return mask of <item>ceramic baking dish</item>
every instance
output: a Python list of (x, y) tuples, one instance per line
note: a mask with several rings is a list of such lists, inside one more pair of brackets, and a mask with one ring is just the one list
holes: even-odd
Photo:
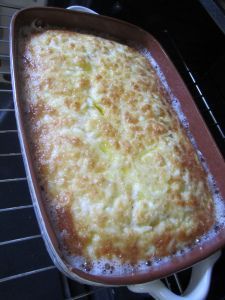
[(225, 165), (223, 158), (205, 124), (186, 86), (167, 55), (160, 45), (152, 35), (133, 25), (118, 20), (103, 16), (95, 15), (55, 8), (36, 7), (22, 10), (15, 14), (11, 22), (10, 40), (11, 68), (15, 109), (18, 129), (22, 152), (29, 185), (30, 190), (38, 222), (47, 248), (52, 259), (58, 268), (68, 276), (73, 279), (85, 283), (100, 285), (125, 285), (143, 283), (158, 279), (183, 269), (187, 268), (209, 256), (222, 247), (225, 243), (225, 227), (218, 228), (217, 233), (209, 240), (193, 247), (190, 251), (181, 256), (175, 256), (165, 263), (148, 271), (120, 276), (99, 275), (99, 276), (86, 273), (80, 270), (72, 268), (64, 259), (51, 223), (49, 219), (42, 200), (40, 187), (37, 180), (25, 128), (22, 104), (22, 93), (23, 87), (20, 83), (20, 70), (18, 60), (19, 34), (20, 29), (24, 26), (30, 26), (35, 21), (38, 26), (55, 26), (72, 30), (78, 28), (97, 35), (106, 35), (114, 39), (122, 41), (126, 44), (131, 44), (140, 49), (147, 49), (158, 64), (173, 94), (180, 102), (182, 110), (188, 120), (191, 134), (197, 142), (198, 148), (202, 153), (213, 176), (223, 198), (225, 198), (225, 187), (224, 183)]

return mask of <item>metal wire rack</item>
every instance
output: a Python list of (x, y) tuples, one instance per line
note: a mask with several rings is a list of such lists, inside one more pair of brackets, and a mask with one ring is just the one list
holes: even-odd
[[(12, 89), (10, 79), (9, 56), (9, 39), (8, 39), (11, 14), (0, 14), (0, 42), (1, 46), (0, 55), (0, 132), (0, 199), (0, 263), (2, 267), (0, 269), (0, 296), (1, 291), (15, 289), (15, 282), (19, 281), (20, 288), (24, 287), (22, 282), (28, 283), (33, 286), (32, 291), (38, 294), (40, 286), (45, 286), (46, 278), (53, 288), (48, 288), (48, 297), (41, 299), (62, 299), (66, 300), (85, 299), (93, 299), (88, 297), (95, 294), (106, 293), (115, 294), (116, 288), (97, 288), (80, 285), (71, 281), (60, 273), (53, 264), (48, 255), (43, 243), (41, 235), (37, 225), (27, 185), (27, 180), (24, 169), (18, 139), (12, 97)], [(178, 294), (182, 294), (186, 284), (183, 279), (183, 275), (179, 273), (164, 279), (165, 285)], [(221, 135), (224, 140), (225, 136), (214, 116), (196, 81), (186, 65), (187, 70), (199, 94)], [(23, 291), (20, 290), (21, 296), (18, 293), (16, 299), (22, 299)], [(14, 7), (13, 12), (18, 9)], [(58, 296), (51, 296), (56, 293)]]

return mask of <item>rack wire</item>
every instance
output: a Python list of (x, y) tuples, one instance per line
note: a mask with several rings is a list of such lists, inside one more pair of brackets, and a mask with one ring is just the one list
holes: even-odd
[[(1, 290), (1, 285), (6, 282), (14, 281), (24, 277), (31, 277), (36, 274), (45, 272), (49, 273), (49, 276), (52, 276), (51, 270), (57, 269), (49, 260), (43, 267), (33, 268), (27, 271), (17, 273), (13, 269), (11, 275), (2, 276), (0, 279), (0, 292)], [(99, 293), (108, 288), (87, 288), (87, 291), (75, 294), (71, 290), (71, 285), (76, 284), (70, 281), (68, 278), (61, 274), (61, 283), (63, 290), (63, 300), (69, 300), (82, 299), (95, 293)], [(42, 238), (40, 232), (35, 229), (33, 234), (22, 236), (15, 235), (14, 237), (0, 241), (0, 248), (11, 245), (18, 245), (25, 242), (43, 239)], [(163, 280), (169, 289), (174, 290), (179, 294), (183, 294), (183, 285), (180, 278), (180, 274), (175, 274)], [(5, 75), (10, 75), (9, 67), (8, 70), (0, 70), (1, 85), (0, 90), (0, 98), (2, 99), (6, 93), (12, 98), (12, 92), (11, 83), (7, 80), (5, 80)], [(5, 188), (5, 185), (17, 184), (21, 185), (27, 182), (26, 176), (17, 176), (13, 177), (11, 173), (8, 177), (0, 177), (0, 191)], [(212, 118), (222, 137), (225, 138), (224, 134), (221, 129), (199, 87), (193, 75), (186, 65), (187, 71), (191, 78), (208, 111)], [(33, 210), (33, 206), (31, 202), (27, 204), (19, 204), (15, 206), (0, 207), (0, 214), (6, 214), (29, 210)], [(9, 24), (11, 17), (10, 15), (0, 14), (0, 19), (5, 20), (5, 24), (0, 24), (0, 31), (5, 33), (0, 36), (6, 36), (9, 32)], [(13, 146), (10, 152), (4, 153), (0, 153), (0, 159), (5, 158), (9, 159), (16, 158), (22, 163), (21, 153), (16, 151)], [(0, 142), (4, 135), (8, 135), (13, 133), (17, 137), (17, 128), (0, 128)], [(1, 107), (0, 112), (0, 118), (2, 113), (12, 113), (9, 118), (14, 117), (14, 107)], [(0, 54), (0, 61), (3, 59), (9, 62), (10, 57), (9, 54), (9, 48), (6, 52)], [(9, 40), (0, 38), (0, 43), (9, 44)], [(110, 288), (112, 294), (117, 288), (111, 289)], [(32, 216), (34, 219), (34, 214), (32, 211)], [(18, 9), (17, 7), (13, 7), (14, 9)], [(4, 7), (8, 7), (5, 4)], [(8, 8), (12, 8), (9, 5)]]

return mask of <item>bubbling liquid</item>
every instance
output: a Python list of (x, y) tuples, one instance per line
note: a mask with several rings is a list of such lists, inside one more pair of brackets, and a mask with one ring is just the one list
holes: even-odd
[(86, 261), (84, 257), (68, 255), (65, 250), (64, 256), (69, 264), (76, 268), (94, 275), (115, 276), (119, 276), (130, 275), (146, 271), (157, 268), (169, 262), (174, 256), (181, 257), (196, 247), (200, 249), (207, 243), (215, 237), (219, 230), (225, 226), (225, 202), (221, 195), (214, 179), (208, 167), (203, 155), (199, 149), (195, 140), (189, 129), (189, 123), (181, 108), (180, 102), (173, 94), (167, 83), (166, 79), (159, 66), (147, 49), (139, 49), (139, 52), (146, 57), (155, 70), (163, 86), (170, 96), (172, 108), (174, 109), (190, 140), (207, 175), (208, 184), (211, 191), (214, 202), (215, 216), (215, 223), (212, 229), (206, 234), (196, 239), (192, 246), (182, 248), (184, 249), (178, 251), (173, 255), (160, 258), (156, 258), (150, 261), (141, 261), (137, 264), (133, 265), (128, 263), (121, 263), (120, 259), (109, 260), (105, 258), (90, 262)]

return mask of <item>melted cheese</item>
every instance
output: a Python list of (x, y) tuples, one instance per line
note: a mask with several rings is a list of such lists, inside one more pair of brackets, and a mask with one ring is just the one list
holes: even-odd
[(205, 174), (193, 148), (169, 103), (169, 97), (163, 89), (150, 62), (135, 50), (119, 43), (91, 35), (59, 30), (48, 30), (31, 36), (25, 40), (25, 47), (22, 51), (25, 89), (25, 107), (27, 118), (27, 126), (40, 183), (45, 191), (47, 205), (52, 214), (57, 229), (61, 234), (64, 247), (73, 255), (79, 255), (91, 261), (103, 258), (112, 259), (118, 258), (123, 262), (135, 263), (142, 260), (169, 255), (194, 242), (196, 238), (209, 230), (214, 220), (214, 211), (212, 197), (209, 191)]

